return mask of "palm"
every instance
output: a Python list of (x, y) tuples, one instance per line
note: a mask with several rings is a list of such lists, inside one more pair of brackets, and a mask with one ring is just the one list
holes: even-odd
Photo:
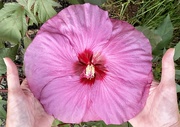
[(143, 110), (135, 117), (128, 122), (132, 123), (134, 125), (138, 125), (138, 127), (169, 127), (176, 124), (178, 122), (179, 114), (177, 100), (176, 87), (174, 77), (175, 73), (173, 60), (171, 48), (165, 55), (163, 58), (162, 71), (162, 76), (160, 84), (158, 86), (158, 83), (154, 82), (151, 85), (149, 96), (147, 100), (146, 104)]
[[(140, 114), (139, 114), (134, 118), (129, 121), (133, 124), (134, 124), (139, 121), (140, 122), (144, 125), (142, 125), (143, 127), (145, 126), (147, 127), (148, 125), (151, 127), (168, 127), (172, 125), (178, 121), (178, 113), (177, 102), (176, 91), (175, 87), (173, 88), (174, 87), (167, 89), (169, 88), (163, 88), (164, 85), (160, 83), (159, 86), (156, 86), (156, 83), (151, 84), (153, 85), (151, 91), (146, 104), (144, 108)], [(174, 116), (176, 113), (176, 117)], [(166, 90), (163, 90), (164, 89)]]
[(49, 115), (45, 112), (43, 108), (39, 102), (34, 96), (29, 89), (26, 80), (23, 82), (21, 86), (20, 86), (18, 77), (18, 73), (16, 68), (12, 61), (9, 59), (7, 59), (11, 67), (8, 68), (7, 76), (8, 84), (8, 108), (7, 106), (8, 111), (7, 114), (6, 127), (50, 127), (52, 123), (53, 119), (53, 117)]

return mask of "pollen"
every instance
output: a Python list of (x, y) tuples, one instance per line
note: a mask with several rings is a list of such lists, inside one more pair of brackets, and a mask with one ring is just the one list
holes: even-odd
[(74, 71), (77, 76), (79, 76), (79, 81), (84, 85), (93, 85), (96, 81), (97, 80), (103, 80), (106, 75), (107, 70), (105, 66), (104, 65), (106, 64), (106, 60), (105, 58), (100, 52), (96, 53), (96, 52), (94, 53), (90, 50), (89, 49), (85, 49), (84, 51), (78, 54), (78, 62), (77, 60), (74, 64)]
[(93, 64), (89, 65), (87, 65), (85, 72), (85, 74), (86, 78), (91, 80), (91, 79), (95, 77), (95, 68)]

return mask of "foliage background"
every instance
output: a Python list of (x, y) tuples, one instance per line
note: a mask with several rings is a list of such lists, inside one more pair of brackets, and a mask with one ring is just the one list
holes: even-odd
[[(176, 50), (174, 59), (175, 63), (177, 88), (178, 102), (180, 106), (180, 102), (180, 82), (180, 18), (180, 1), (178, 0), (115, 0), (0, 0), (0, 123), (3, 127), (5, 123), (6, 113), (7, 87), (6, 76), (6, 69), (2, 58), (9, 57), (14, 60), (19, 70), (20, 82), (25, 78), (23, 71), (23, 55), (27, 47), (35, 36), (38, 30), (43, 23), (64, 8), (72, 4), (81, 4), (87, 2), (98, 5), (103, 9), (108, 11), (110, 17), (118, 19), (127, 21), (133, 25), (139, 30), (143, 32), (150, 41), (153, 48), (153, 68), (154, 78), (158, 81), (160, 80), (161, 72), (161, 60), (163, 55), (168, 48), (175, 47)], [(64, 124), (59, 121), (55, 120), (52, 126), (77, 126), (75, 127), (84, 126), (102, 127), (107, 126), (102, 121), (98, 122), (94, 122), (82, 123), (77, 125), (71, 124)], [(123, 125), (107, 125), (114, 127), (128, 127), (132, 126), (128, 123), (124, 123)]]

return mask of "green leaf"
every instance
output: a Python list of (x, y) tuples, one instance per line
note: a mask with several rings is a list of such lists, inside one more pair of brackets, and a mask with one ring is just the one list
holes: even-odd
[(27, 49), (27, 48), (32, 41), (30, 38), (26, 37), (24, 37), (24, 48)]
[[(17, 1), (20, 5), (25, 6), (27, 5), (27, 1), (25, 0), (17, 0)], [(32, 0), (30, 0), (30, 1), (31, 1)]]
[(58, 124), (62, 124), (62, 122), (56, 119), (53, 121), (52, 127), (53, 126), (57, 126)]
[(0, 49), (5, 47), (2, 40), (0, 38)]
[(54, 1), (52, 0), (36, 0), (34, 4), (34, 15), (38, 14), (38, 17), (41, 22), (42, 23), (43, 23), (50, 18), (56, 14), (56, 12), (53, 7), (59, 7), (60, 5)]
[(83, 4), (84, 2), (84, 0), (67, 0), (69, 3), (74, 4)]
[(175, 47), (175, 49), (174, 60), (176, 60), (180, 58), (180, 42), (178, 42)]
[[(0, 32), (0, 38), (14, 43), (17, 44), (19, 41), (20, 43), (21, 35), (21, 34), (16, 25), (14, 25), (14, 20), (16, 20), (12, 18), (8, 18), (0, 22), (0, 29), (1, 27)], [(8, 26), (7, 24), (8, 21)], [(10, 26), (12, 27), (9, 27)]]
[(162, 40), (156, 47), (153, 51), (153, 54), (156, 55), (162, 55), (162, 51), (163, 49), (168, 47), (169, 43), (170, 43), (173, 36), (173, 32), (174, 28), (171, 22), (170, 17), (168, 14), (167, 16), (164, 20), (155, 31), (155, 33), (159, 35), (160, 37), (161, 35)]
[(162, 40), (161, 36), (160, 36), (156, 34), (152, 31), (147, 28), (148, 27), (139, 26), (137, 27), (136, 28), (136, 29), (142, 32), (149, 40), (151, 44), (153, 50), (155, 47), (156, 47), (158, 43)]
[[(31, 11), (27, 11), (26, 9), (26, 13), (28, 17), (29, 17), (31, 21), (28, 22), (31, 22), (32, 22), (36, 24), (37, 26), (38, 24), (38, 23), (35, 17)], [(29, 24), (30, 24), (31, 23), (29, 23)]]
[(17, 0), (18, 3), (24, 7), (26, 15), (30, 18), (30, 20), (34, 21), (32, 22), (35, 23), (37, 26), (38, 23), (35, 17), (31, 11), (35, 2), (35, 0)]
[(82, 122), (83, 126), (86, 126), (90, 127), (88, 126), (93, 127), (128, 127), (129, 122), (128, 124), (126, 121), (126, 123), (119, 125), (114, 125), (116, 124), (112, 125), (114, 124), (107, 125), (102, 121), (98, 121), (96, 122), (89, 122), (83, 123)]
[(35, 1), (35, 0), (27, 0), (27, 6), (28, 10), (30, 10), (34, 7), (31, 7), (34, 5)]
[(0, 21), (7, 17), (8, 17), (16, 11), (20, 6), (19, 4), (15, 3), (6, 3), (2, 9), (0, 11)]
[(33, 5), (35, 2), (35, 0), (17, 0), (17, 2), (21, 5), (25, 7), (29, 10), (31, 10)]
[(32, 41), (30, 38), (26, 37), (23, 38), (24, 45), (24, 49), (22, 50), (23, 52), (24, 54), (26, 50), (29, 45)]
[(107, 1), (108, 0), (83, 0), (87, 3), (90, 3), (96, 5), (101, 5)]
[(0, 9), (3, 8), (3, 3), (4, 2), (0, 1)]
[(3, 105), (7, 104), (5, 103), (7, 102), (1, 99), (0, 100), (0, 119), (6, 119), (6, 112), (3, 106)]
[(19, 42), (20, 42), (21, 37), (25, 35), (25, 33), (27, 30), (27, 26), (25, 14), (25, 11), (23, 7), (17, 3), (7, 3), (0, 11), (0, 38), (14, 43), (17, 44)]
[(177, 93), (180, 92), (180, 85), (178, 84), (176, 84), (176, 89)]
[(1, 126), (3, 122), (1, 118), (0, 120), (0, 124)]
[(12, 59), (13, 60), (14, 60), (18, 49), (18, 45), (14, 45), (16, 46), (10, 48), (6, 48), (0, 49), (0, 75), (7, 73), (6, 72), (6, 67), (4, 63), (3, 58), (8, 57)]
[(175, 78), (179, 80), (180, 80), (180, 70), (175, 70), (175, 75), (176, 73)]
[(74, 4), (81, 4), (77, 1), (79, 0), (67, 0), (69, 3)]

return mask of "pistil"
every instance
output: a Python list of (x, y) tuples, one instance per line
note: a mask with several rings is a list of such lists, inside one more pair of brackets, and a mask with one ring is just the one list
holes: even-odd
[[(100, 53), (93, 53), (91, 50), (85, 49), (82, 53), (78, 54), (78, 60), (79, 61), (75, 62), (74, 67), (75, 72), (80, 78), (80, 82), (86, 85), (86, 84), (88, 85), (92, 85), (94, 84), (96, 80), (103, 80), (106, 75), (107, 70), (105, 66), (104, 67), (105, 63), (105, 59)], [(95, 54), (96, 54), (95, 56), (94, 54)], [(98, 56), (97, 54), (99, 54)]]
[(89, 65), (87, 65), (85, 72), (85, 74), (86, 78), (90, 80), (95, 77), (95, 68), (93, 64)]

